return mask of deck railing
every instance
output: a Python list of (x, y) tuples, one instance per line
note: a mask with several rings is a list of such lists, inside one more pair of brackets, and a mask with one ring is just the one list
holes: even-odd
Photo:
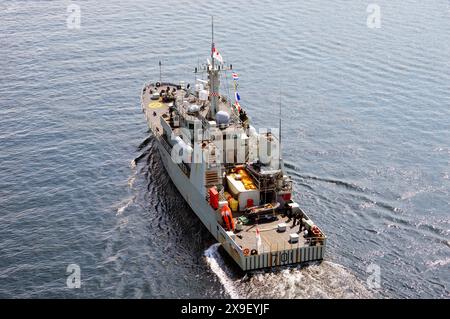
[(218, 225), (218, 229), (220, 234), (226, 239), (226, 242), (230, 243), (232, 247), (236, 250), (241, 257), (244, 257), (244, 255), (242, 251), (242, 248), (227, 234), (224, 228), (220, 225)]

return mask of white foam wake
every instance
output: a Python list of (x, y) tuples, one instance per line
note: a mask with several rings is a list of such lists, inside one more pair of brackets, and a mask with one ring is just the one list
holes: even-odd
[(134, 201), (135, 200), (135, 196), (133, 196), (129, 198), (124, 200), (120, 203), (118, 208), (117, 211), (117, 215), (121, 215)]
[(136, 161), (134, 160), (133, 159), (130, 163), (130, 168), (134, 170), (135, 169), (137, 165), (136, 166)]
[(346, 298), (373, 298), (371, 291), (367, 288), (365, 284), (356, 278), (352, 273), (342, 266), (328, 261), (320, 263), (315, 263), (301, 267), (287, 267), (277, 272), (267, 271), (254, 272), (247, 281), (242, 281), (239, 292), (244, 294), (247, 298), (280, 298), (284, 299), (335, 298), (341, 299)]
[(130, 163), (130, 167), (133, 173), (128, 179), (127, 183), (129, 188), (132, 189), (133, 187), (133, 185), (137, 177), (137, 173), (136, 169), (137, 165), (135, 160), (132, 160)]
[(450, 262), (450, 258), (447, 258), (443, 259), (439, 259), (434, 261), (430, 261), (426, 262), (426, 265), (430, 268), (436, 268), (443, 267), (447, 266)]
[(206, 250), (204, 254), (207, 262), (211, 269), (215, 274), (224, 288), (226, 293), (233, 299), (238, 299), (239, 295), (236, 290), (234, 280), (228, 275), (229, 271), (218, 251), (220, 244), (216, 243), (211, 246)]
[(242, 278), (233, 279), (233, 272), (223, 259), (218, 250), (221, 244), (214, 244), (205, 251), (206, 260), (211, 269), (218, 278), (224, 289), (232, 298), (279, 298), (284, 299), (333, 298), (343, 299), (344, 298), (374, 298), (373, 291), (367, 287), (365, 283), (354, 276), (349, 270), (342, 266), (328, 261), (314, 263), (306, 266), (298, 267), (286, 267), (276, 270), (262, 270), (250, 272)]

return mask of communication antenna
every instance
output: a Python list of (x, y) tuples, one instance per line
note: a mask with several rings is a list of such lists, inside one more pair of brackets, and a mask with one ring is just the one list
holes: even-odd
[(160, 76), (160, 80), (159, 78), (161, 84), (162, 82), (162, 63), (163, 62), (159, 61), (159, 66)]
[(211, 55), (212, 69), (214, 70), (215, 65), (213, 53), (214, 53), (215, 44), (214, 43), (214, 16), (211, 16)]
[(195, 85), (197, 82), (197, 74), (199, 70), (199, 62), (200, 64), (199, 59), (198, 57), (197, 61), (197, 65), (194, 70), (195, 76)]
[(279, 97), (279, 151), (279, 169), (281, 170), (281, 152), (282, 134), (282, 104), (281, 97), (282, 99), (281, 90), (280, 88)]

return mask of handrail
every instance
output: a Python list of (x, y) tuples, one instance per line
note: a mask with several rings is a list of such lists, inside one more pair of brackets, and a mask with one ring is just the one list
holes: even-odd
[(238, 252), (241, 257), (244, 257), (244, 255), (242, 251), (242, 248), (227, 234), (223, 227), (219, 224), (218, 223), (219, 230), (225, 238), (229, 239), (231, 243)]
[(177, 87), (180, 85), (178, 84), (177, 84), (169, 82), (160, 82), (159, 81), (155, 82), (151, 82), (147, 85), (151, 85), (155, 86), (157, 82), (159, 82), (160, 84), (160, 86), (173, 86)]

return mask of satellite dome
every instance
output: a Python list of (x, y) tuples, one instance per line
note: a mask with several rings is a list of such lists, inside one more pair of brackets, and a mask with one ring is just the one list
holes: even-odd
[(195, 104), (190, 104), (192, 105), (189, 105), (188, 109), (188, 113), (190, 114), (194, 114), (198, 112), (199, 112), (200, 108), (200, 106)]
[(216, 123), (219, 125), (228, 125), (230, 120), (230, 115), (225, 111), (218, 111), (216, 115)]

